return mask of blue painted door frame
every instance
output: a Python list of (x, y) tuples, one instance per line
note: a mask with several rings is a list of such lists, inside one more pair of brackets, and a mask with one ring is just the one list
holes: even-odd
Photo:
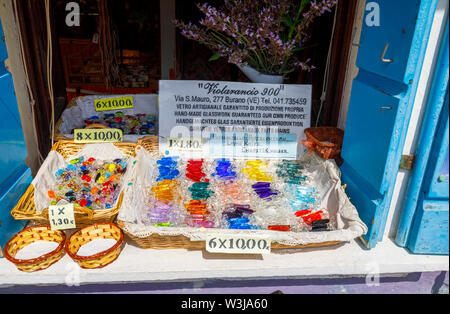
[(7, 58), (7, 53), (5, 39), (0, 20), (0, 116), (3, 120), (0, 124), (0, 210), (0, 247), (3, 248), (7, 241), (24, 226), (25, 222), (19, 222), (14, 220), (10, 213), (28, 187), (32, 180), (31, 172), (25, 162), (27, 156), (27, 152), (19, 113), (11, 74), (7, 70), (4, 63)]
[(356, 64), (359, 69), (358, 75), (353, 82), (342, 154), (345, 163), (341, 166), (343, 183), (347, 185), (347, 193), (358, 211), (362, 220), (367, 224), (369, 231), (362, 239), (367, 248), (374, 248), (383, 238), (388, 214), (393, 194), (417, 89), (430, 33), (438, 0), (379, 0), (375, 1), (380, 9), (380, 26), (374, 26), (367, 23), (363, 24), (359, 50)]
[(443, 254), (448, 255), (449, 251), (449, 188), (448, 175), (449, 133), (449, 26), (447, 21), (446, 29), (434, 78), (416, 154), (416, 160), (415, 167), (410, 180), (396, 238), (396, 243), (403, 247), (408, 247), (413, 253), (424, 254)]

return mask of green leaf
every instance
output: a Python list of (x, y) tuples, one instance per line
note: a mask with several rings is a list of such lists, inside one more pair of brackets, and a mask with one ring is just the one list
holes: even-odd
[(307, 5), (312, 1), (310, 0), (302, 0), (300, 6), (298, 14), (298, 18), (302, 12), (303, 13), (304, 10), (306, 6)]
[(280, 20), (284, 23), (282, 24), (284, 24), (288, 27), (289, 27), (293, 26), (293, 22), (290, 16), (287, 15), (285, 16)]
[(316, 47), (319, 45), (317, 44), (312, 44), (314, 45), (299, 47), (295, 48), (291, 51), (296, 52), (302, 51), (302, 50), (311, 48)]
[(219, 59), (221, 55), (220, 54), (219, 52), (216, 52), (214, 55), (213, 54), (209, 60), (209, 62), (215, 61), (215, 60)]

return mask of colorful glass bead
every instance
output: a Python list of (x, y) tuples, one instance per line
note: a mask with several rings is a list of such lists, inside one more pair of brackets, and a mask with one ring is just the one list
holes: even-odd
[[(109, 162), (103, 163), (97, 162), (95, 158), (90, 158), (86, 160), (83, 156), (72, 160), (68, 162), (67, 168), (59, 169), (55, 174), (57, 188), (48, 193), (51, 203), (58, 202), (64, 200), (77, 206), (98, 210), (111, 208), (113, 203), (116, 201), (119, 195), (120, 182), (124, 170), (122, 166), (126, 166), (126, 161), (119, 159), (121, 165)], [(115, 164), (115, 173), (111, 175), (107, 185), (104, 188), (102, 184), (91, 178), (101, 178), (101, 170), (106, 165), (110, 165)], [(99, 195), (102, 196), (98, 202), (97, 201)], [(118, 173), (116, 170), (120, 170), (122, 173)]]
[(291, 230), (291, 226), (268, 226), (268, 230), (274, 231), (287, 232)]
[(271, 183), (260, 182), (252, 186), (257, 195), (262, 199), (269, 200), (271, 200), (273, 196), (277, 196), (278, 194), (278, 192), (271, 189)]
[(265, 168), (269, 165), (267, 163), (260, 161), (248, 161), (246, 164), (247, 168), (242, 169), (242, 172), (245, 174), (252, 180), (260, 182), (271, 182), (275, 179), (274, 178), (267, 175), (261, 168)]

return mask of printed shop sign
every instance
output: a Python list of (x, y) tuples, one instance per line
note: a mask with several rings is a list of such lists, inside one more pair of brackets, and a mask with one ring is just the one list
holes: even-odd
[(159, 87), (160, 115), (159, 131), (160, 139), (159, 147), (162, 154), (174, 156), (185, 156), (195, 158), (203, 157), (218, 158), (272, 158), (297, 159), (300, 154), (300, 148), (298, 144), (304, 137), (304, 130), (310, 127), (311, 115), (311, 101), (312, 85), (285, 85), (232, 82), (186, 81), (166, 81), (162, 80)]

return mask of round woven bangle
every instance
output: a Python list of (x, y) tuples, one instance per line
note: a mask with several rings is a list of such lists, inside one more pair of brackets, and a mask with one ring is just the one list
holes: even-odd
[[(23, 230), (13, 237), (6, 245), (4, 251), (4, 255), (6, 259), (15, 264), (20, 271), (29, 272), (34, 272), (46, 269), (61, 259), (64, 254), (64, 250), (63, 250), (66, 238), (65, 233), (59, 230), (52, 230), (50, 226), (33, 226)], [(15, 257), (19, 251), (31, 244), (39, 241), (55, 242), (59, 244), (57, 248), (51, 252), (36, 258), (25, 260), (16, 259)]]
[[(71, 236), (65, 245), (65, 249), (68, 255), (84, 269), (96, 269), (105, 267), (115, 261), (120, 254), (123, 240), (123, 232), (119, 227), (111, 223), (106, 223), (104, 224), (95, 224), (84, 228), (78, 231)], [(97, 239), (113, 239), (117, 241), (115, 245), (109, 249), (99, 253), (89, 256), (79, 256), (77, 254), (81, 247), (90, 242)]]

